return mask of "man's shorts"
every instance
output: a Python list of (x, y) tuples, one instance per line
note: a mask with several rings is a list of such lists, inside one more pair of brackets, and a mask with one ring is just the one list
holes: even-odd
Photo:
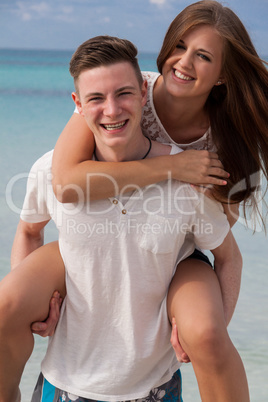
[[(74, 395), (67, 392), (59, 389), (55, 387), (46, 380), (41, 373), (39, 376), (32, 398), (31, 402), (101, 402), (99, 401), (95, 401)], [(136, 399), (135, 402), (169, 402), (173, 401), (179, 402), (183, 402), (182, 397), (182, 393), (181, 374), (179, 369), (177, 372), (175, 372), (171, 380), (164, 384), (158, 387), (151, 390), (148, 396), (140, 399)]]
[(208, 257), (201, 251), (197, 249), (195, 249), (193, 253), (188, 257), (187, 256), (187, 260), (189, 258), (200, 260), (207, 263), (208, 264), (213, 268), (213, 267)]

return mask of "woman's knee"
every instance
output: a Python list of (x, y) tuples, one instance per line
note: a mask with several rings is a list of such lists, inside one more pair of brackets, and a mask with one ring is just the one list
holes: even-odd
[(32, 322), (37, 318), (41, 320), (45, 319), (48, 314), (50, 294), (47, 297), (47, 302), (44, 302), (42, 298), (42, 286), (37, 286), (40, 281), (32, 280), (31, 276), (27, 274), (26, 270), (23, 268), (17, 268), (9, 273), (0, 283), (0, 318), (1, 316), (0, 324), (1, 328), (6, 330), (9, 329), (13, 331), (17, 329), (21, 330), (24, 328), (29, 328)]
[(214, 365), (219, 364), (225, 359), (228, 349), (231, 345), (230, 339), (227, 331), (223, 323), (219, 323), (218, 321), (209, 320), (203, 321), (199, 322), (189, 321), (185, 327), (181, 324), (179, 329), (181, 342), (186, 351), (189, 355), (192, 361), (197, 360), (201, 361), (204, 359)]
[(19, 322), (21, 317), (22, 312), (21, 309), (22, 301), (16, 292), (16, 290), (9, 286), (9, 282), (5, 281), (4, 283), (1, 283), (0, 298), (0, 318), (1, 316), (0, 325), (0, 329), (6, 329), (10, 328), (14, 329), (14, 327), (19, 326)]

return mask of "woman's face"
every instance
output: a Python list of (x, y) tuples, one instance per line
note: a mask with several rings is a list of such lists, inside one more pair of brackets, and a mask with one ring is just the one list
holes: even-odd
[(163, 67), (162, 73), (167, 91), (174, 97), (196, 97), (205, 101), (214, 85), (220, 85), (218, 81), (224, 82), (221, 75), (223, 52), (223, 41), (215, 29), (208, 25), (200, 25), (187, 32), (178, 43), (176, 48), (171, 55), (166, 61)]

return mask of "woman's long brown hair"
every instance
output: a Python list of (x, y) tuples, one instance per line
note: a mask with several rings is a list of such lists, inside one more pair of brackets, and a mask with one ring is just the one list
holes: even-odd
[(221, 75), (224, 79), (224, 84), (213, 88), (207, 100), (206, 107), (210, 120), (213, 139), (217, 148), (219, 157), (225, 168), (231, 175), (227, 185), (215, 188), (215, 197), (222, 202), (242, 202), (244, 207), (249, 205), (256, 210), (257, 208), (256, 190), (260, 186), (259, 174), (262, 170), (267, 182), (268, 178), (268, 72), (266, 67), (267, 63), (260, 59), (243, 24), (234, 12), (216, 1), (204, 0), (193, 4), (185, 8), (172, 22), (167, 32), (157, 60), (158, 69), (161, 74), (164, 63), (173, 51), (181, 38), (187, 31), (200, 25), (206, 25), (213, 26), (223, 40), (223, 63)]

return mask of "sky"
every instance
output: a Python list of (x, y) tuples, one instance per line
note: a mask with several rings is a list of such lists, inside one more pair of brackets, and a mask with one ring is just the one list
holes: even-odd
[[(47, 49), (74, 50), (83, 42), (93, 36), (106, 34), (129, 39), (138, 47), (139, 51), (155, 53), (159, 51), (166, 31), (173, 18), (186, 6), (194, 2), (185, 0), (0, 0), (0, 48), (31, 49)], [(232, 9), (240, 18), (246, 27), (260, 56), (268, 56), (268, 0), (225, 0), (224, 4)]]

